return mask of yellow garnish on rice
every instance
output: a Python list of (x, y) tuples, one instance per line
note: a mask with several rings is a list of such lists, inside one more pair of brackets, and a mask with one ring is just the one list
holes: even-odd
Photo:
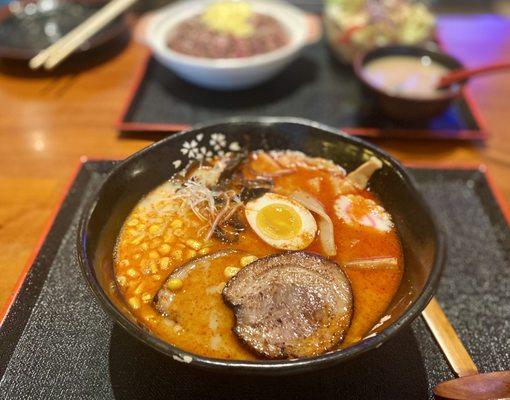
[(254, 30), (252, 25), (250, 22), (250, 18), (253, 14), (251, 7), (248, 3), (242, 2), (228, 2), (222, 2), (214, 3), (207, 7), (202, 16), (203, 22), (210, 28), (220, 32), (234, 35), (238, 37), (247, 37), (253, 34)]

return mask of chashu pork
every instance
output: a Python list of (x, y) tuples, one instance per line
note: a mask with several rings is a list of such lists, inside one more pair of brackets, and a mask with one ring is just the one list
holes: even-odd
[(234, 331), (239, 338), (258, 354), (271, 358), (294, 358), (318, 355), (332, 349), (343, 339), (351, 321), (353, 306), (353, 298), (350, 284), (347, 277), (338, 264), (318, 255), (305, 252), (287, 252), (262, 258), (248, 265), (227, 283), (223, 291), (224, 301), (235, 310), (236, 320)]

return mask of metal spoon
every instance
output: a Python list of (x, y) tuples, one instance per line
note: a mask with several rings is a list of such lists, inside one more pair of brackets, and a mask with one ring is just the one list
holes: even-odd
[(443, 382), (437, 385), (433, 390), (435, 395), (441, 398), (447, 399), (464, 400), (479, 400), (510, 399), (510, 371), (504, 371), (479, 374), (476, 366), (435, 298), (433, 298), (422, 314), (425, 320), (446, 357), (453, 370), (459, 378)]

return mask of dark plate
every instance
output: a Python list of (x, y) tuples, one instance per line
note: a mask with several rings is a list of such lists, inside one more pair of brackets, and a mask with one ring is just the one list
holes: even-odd
[[(16, 60), (28, 60), (44, 49), (54, 43), (106, 4), (107, 0), (25, 0), (21, 1), (15, 0), (8, 5), (0, 8), (0, 58)], [(120, 16), (100, 31), (75, 51), (79, 53), (98, 48), (125, 33), (128, 28), (124, 16)]]
[[(264, 374), (277, 374), (303, 372), (343, 362), (378, 347), (412, 321), (428, 303), (438, 283), (443, 261), (443, 242), (430, 211), (409, 175), (392, 157), (370, 144), (317, 123), (297, 119), (261, 118), (254, 120), (238, 119), (201, 127), (169, 137), (142, 150), (116, 166), (94, 197), (83, 216), (78, 237), (79, 259), (84, 274), (92, 290), (107, 313), (126, 330), (140, 340), (172, 358), (189, 364), (227, 372), (240, 372)], [(315, 357), (289, 361), (234, 361), (207, 358), (187, 353), (153, 336), (137, 324), (118, 291), (109, 289), (114, 280), (112, 255), (116, 239), (125, 218), (140, 198), (187, 164), (189, 160), (222, 151), (244, 149), (287, 149), (300, 150), (314, 156), (321, 156), (334, 161), (350, 171), (373, 155), (383, 160), (384, 166), (371, 180), (371, 189), (379, 195), (387, 210), (391, 213), (400, 233), (406, 262), (406, 268), (401, 286), (387, 312), (392, 317), (379, 327), (376, 335), (346, 349)]]

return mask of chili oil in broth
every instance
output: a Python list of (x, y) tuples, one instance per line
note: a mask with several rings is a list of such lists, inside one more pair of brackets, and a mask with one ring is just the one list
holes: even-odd
[[(223, 359), (250, 360), (260, 358), (243, 345), (233, 332), (234, 313), (222, 300), (221, 292), (228, 279), (228, 272), (242, 267), (246, 262), (280, 252), (265, 242), (243, 221), (248, 228), (239, 234), (238, 242), (230, 245), (214, 238), (204, 240), (209, 226), (189, 208), (184, 208), (172, 199), (178, 185), (169, 181), (156, 188), (138, 203), (127, 218), (119, 236), (115, 253), (115, 273), (117, 284), (131, 311), (138, 321), (156, 336), (183, 350), (204, 356)], [(354, 260), (366, 260), (384, 258), (395, 260), (390, 268), (370, 268), (344, 267), (351, 284), (354, 300), (354, 311), (351, 324), (344, 340), (338, 347), (347, 347), (360, 341), (383, 316), (400, 284), (404, 266), (401, 244), (394, 224), (385, 232), (359, 224), (346, 223), (335, 214), (335, 201), (338, 197), (338, 182), (342, 178), (328, 170), (303, 164), (285, 170), (281, 175), (275, 174), (273, 192), (287, 196), (297, 191), (306, 192), (321, 202), (333, 222), (337, 255), (331, 258), (341, 265), (347, 265)], [(154, 307), (154, 297), (173, 271), (190, 260), (230, 248), (237, 248), (240, 252), (203, 262), (189, 273), (175, 293), (171, 308), (171, 317), (162, 316)], [(274, 172), (274, 164), (284, 152), (272, 152), (270, 158), (266, 152), (250, 153), (249, 159), (242, 167), (243, 176), (247, 177)], [(362, 215), (366, 206), (375, 203), (382, 207), (377, 196), (368, 189), (351, 192), (359, 199), (367, 199), (368, 203), (358, 202), (351, 206), (351, 213)], [(318, 233), (311, 245), (304, 250), (324, 255)]]

